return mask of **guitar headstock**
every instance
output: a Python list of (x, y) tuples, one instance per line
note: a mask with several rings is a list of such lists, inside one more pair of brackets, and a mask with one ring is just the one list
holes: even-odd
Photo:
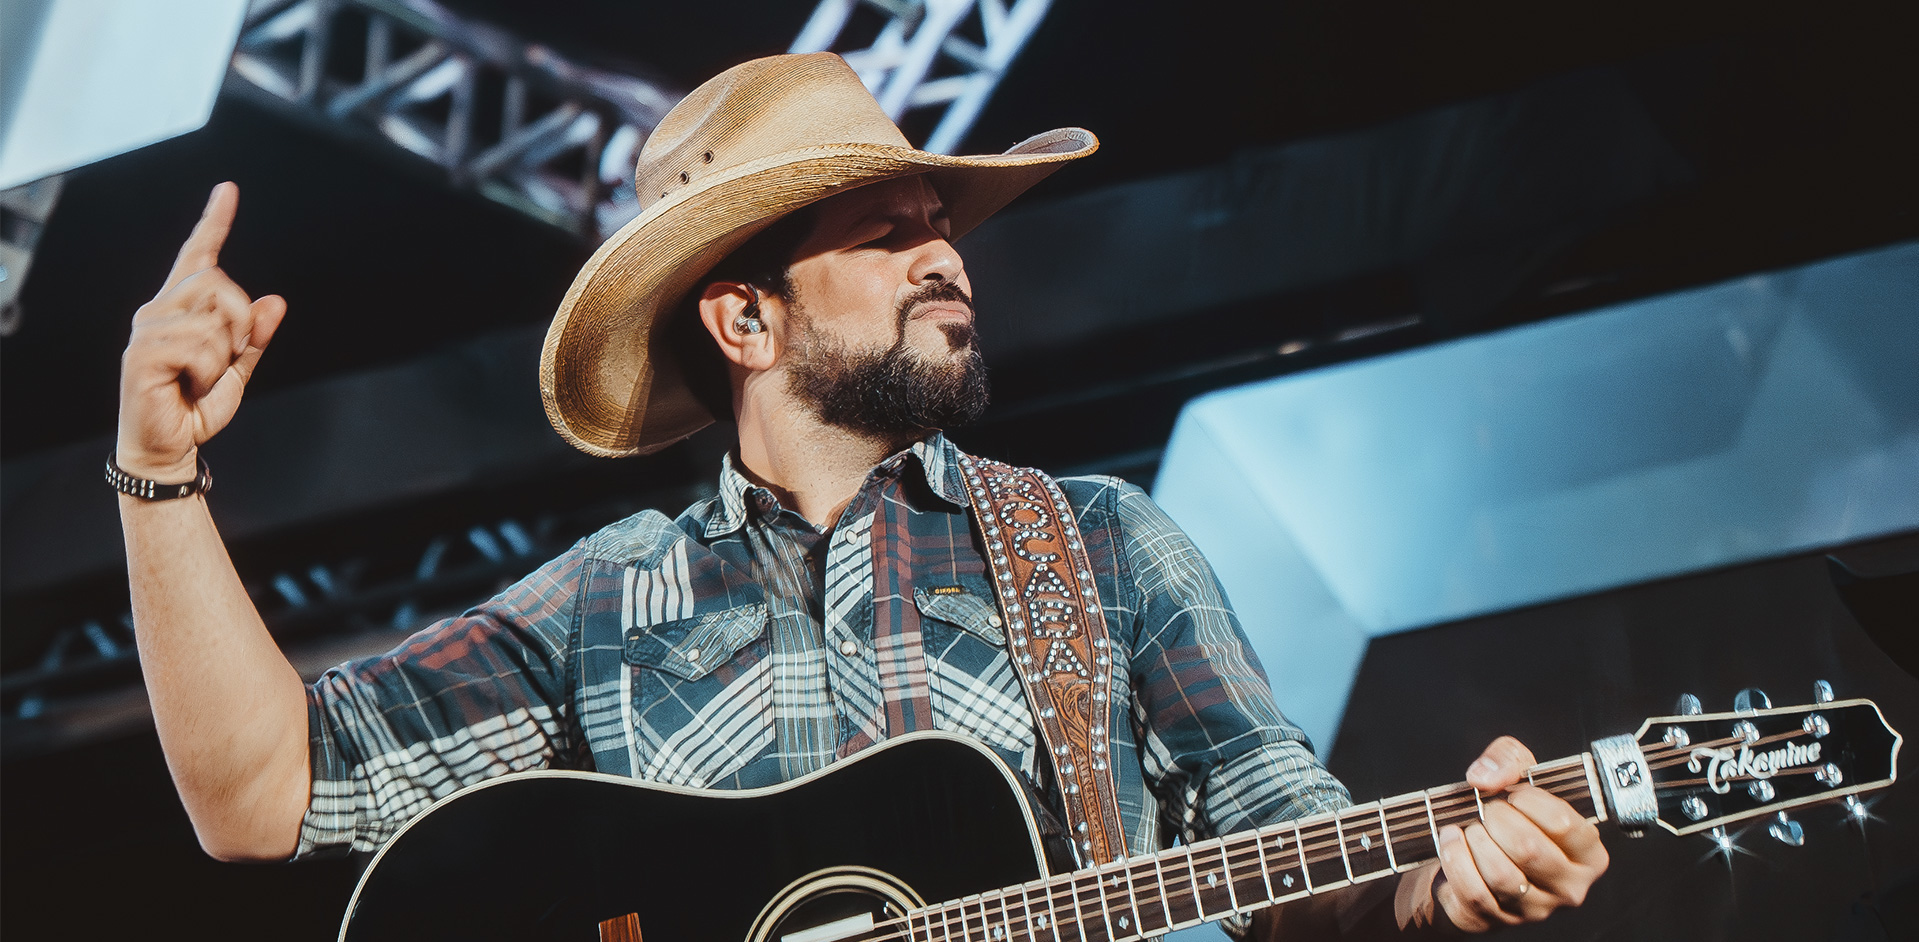
[(1734, 712), (1700, 713), (1697, 699), (1682, 696), (1679, 714), (1649, 718), (1633, 736), (1615, 736), (1594, 743), (1593, 756), (1609, 809), (1628, 832), (1642, 832), (1653, 823), (1679, 836), (1717, 829), (1733, 822), (1776, 814), (1770, 830), (1777, 839), (1796, 846), (1804, 840), (1800, 827), (1785, 812), (1804, 806), (1837, 801), (1891, 784), (1896, 778), (1896, 759), (1903, 738), (1889, 726), (1872, 700), (1831, 700), (1830, 687), (1821, 682), (1815, 686), (1817, 703), (1773, 709), (1760, 691), (1742, 691)]

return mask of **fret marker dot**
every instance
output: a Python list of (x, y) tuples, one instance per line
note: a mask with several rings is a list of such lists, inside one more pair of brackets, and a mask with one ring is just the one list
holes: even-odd
[(1286, 874), (1282, 878), (1283, 885), (1290, 888), (1293, 884), (1293, 879), (1290, 874)]
[(1218, 882), (1218, 878), (1216, 874), (1209, 874), (1207, 876), (1206, 881), (1209, 886), (1216, 886)]
[(1118, 923), (1121, 928), (1130, 928), (1130, 919), (1126, 916), (1123, 915), (1119, 918)]
[(1370, 850), (1371, 844), (1370, 835), (1362, 834), (1359, 840), (1362, 849)]

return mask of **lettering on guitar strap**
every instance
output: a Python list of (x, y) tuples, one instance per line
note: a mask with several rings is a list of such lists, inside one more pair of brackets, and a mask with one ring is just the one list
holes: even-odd
[(1056, 483), (1039, 471), (961, 455), (960, 464), (985, 544), (988, 566), (1005, 625), (1009, 656), (1026, 692), (1062, 794), (1070, 837), (1083, 865), (1103, 864), (1126, 856), (1107, 743), (1112, 654), (1101, 607), (1076, 520)]

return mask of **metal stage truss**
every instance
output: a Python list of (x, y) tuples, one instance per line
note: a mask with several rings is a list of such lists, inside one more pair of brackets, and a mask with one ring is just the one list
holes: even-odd
[[(225, 89), (311, 126), (440, 167), (450, 182), (590, 240), (605, 237), (635, 216), (632, 168), (646, 137), (684, 92), (653, 79), (587, 67), (501, 29), (470, 20), (428, 0), (256, 0), (247, 12)], [(564, 547), (552, 519), (531, 527), (501, 519), (434, 536), (412, 547), (290, 567), (250, 586), (265, 621), (302, 670), (391, 647), (404, 633), (483, 597)], [(957, 147), (1047, 10), (1050, 0), (822, 0), (791, 47), (794, 52), (841, 51), (892, 117), (932, 125), (924, 147), (946, 153)], [(0, 676), (0, 704), (10, 754), (61, 748), (125, 730), (145, 716), (129, 613), (104, 613), (51, 631), (45, 644)]]
[[(227, 89), (330, 132), (402, 150), (439, 167), (453, 183), (590, 240), (608, 236), (638, 213), (631, 180), (638, 150), (683, 92), (655, 80), (588, 67), (495, 27), (460, 16), (428, 0), (256, 0), (247, 15), (228, 76)], [(959, 145), (1005, 72), (1043, 17), (1051, 0), (822, 0), (793, 45), (792, 52), (841, 51), (896, 121), (911, 112), (941, 111), (925, 146), (944, 153)], [(846, 45), (870, 34), (870, 46), (846, 50)]]

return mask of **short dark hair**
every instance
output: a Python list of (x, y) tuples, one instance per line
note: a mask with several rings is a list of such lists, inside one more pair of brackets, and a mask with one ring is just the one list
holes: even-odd
[(732, 418), (732, 405), (728, 363), (699, 318), (698, 304), (706, 288), (717, 282), (744, 282), (752, 285), (762, 293), (789, 302), (794, 298), (789, 269), (802, 243), (813, 233), (816, 216), (810, 204), (779, 219), (714, 265), (686, 294), (669, 307), (662, 338), (669, 354), (680, 364), (686, 383), (698, 402), (723, 421)]

